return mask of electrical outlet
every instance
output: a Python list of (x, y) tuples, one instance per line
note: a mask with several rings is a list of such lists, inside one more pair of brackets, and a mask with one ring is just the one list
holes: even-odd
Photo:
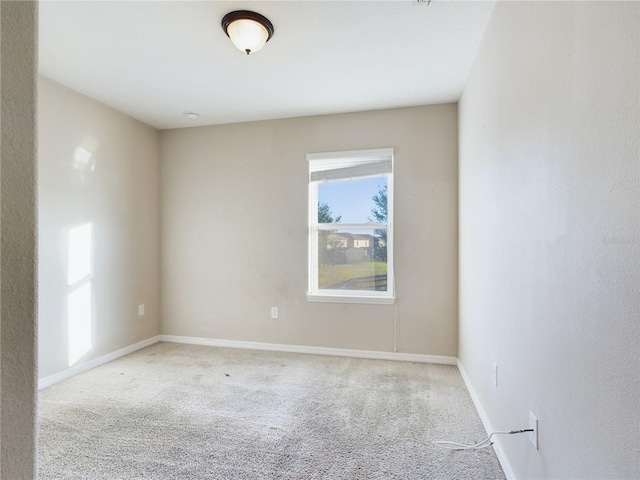
[(498, 388), (498, 366), (495, 361), (494, 361), (492, 365), (492, 371), (493, 381), (494, 387)]
[(538, 443), (538, 420), (534, 414), (529, 410), (529, 429), (533, 429), (533, 432), (528, 432), (530, 441), (538, 451), (539, 448)]
[(273, 319), (277, 319), (279, 316), (278, 307), (271, 307), (271, 318)]
[(140, 316), (144, 316), (145, 312), (145, 306), (144, 304), (140, 304), (139, 306), (138, 304), (138, 315)]

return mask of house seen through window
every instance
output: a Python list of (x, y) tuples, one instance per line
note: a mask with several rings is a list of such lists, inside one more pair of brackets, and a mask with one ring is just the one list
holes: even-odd
[(370, 150), (309, 154), (309, 249), (309, 300), (375, 303), (393, 303), (394, 294), (392, 253), (393, 149)]

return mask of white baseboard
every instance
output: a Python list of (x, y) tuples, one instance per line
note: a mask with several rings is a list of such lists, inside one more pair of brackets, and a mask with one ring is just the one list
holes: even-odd
[[(471, 397), (485, 429), (489, 433), (496, 430), (492, 425), (469, 378), (460, 361), (458, 359), (457, 365), (464, 382)], [(494, 436), (492, 440), (494, 449), (505, 474), (507, 480), (517, 480), (512, 466), (505, 453), (501, 444), (499, 436)]]
[(156, 343), (160, 341), (160, 336), (155, 336), (137, 343), (112, 352), (71, 367), (55, 374), (39, 379), (38, 384), (38, 390), (42, 389), (96, 367)]
[(178, 343), (222, 347), (273, 351), (347, 357), (388, 360), (451, 365), (456, 365), (457, 357), (403, 353), (372, 351), (351, 349), (320, 347), (241, 341), (170, 335), (160, 335), (160, 341)]
[(71, 367), (55, 374), (39, 379), (38, 388), (42, 389), (101, 365), (161, 341), (167, 342), (200, 345), (223, 347), (286, 352), (359, 358), (402, 361), (451, 365), (456, 365), (457, 359), (453, 357), (405, 353), (400, 353), (334, 348), (277, 344), (254, 342), (169, 335), (159, 335)]

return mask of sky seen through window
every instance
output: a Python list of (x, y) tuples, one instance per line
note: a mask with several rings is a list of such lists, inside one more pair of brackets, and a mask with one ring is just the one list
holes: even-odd
[(376, 206), (372, 198), (387, 184), (387, 178), (383, 176), (360, 178), (349, 180), (328, 182), (318, 184), (318, 200), (319, 204), (328, 204), (334, 218), (342, 216), (340, 223), (365, 223), (370, 221), (369, 218), (373, 218), (371, 212)]

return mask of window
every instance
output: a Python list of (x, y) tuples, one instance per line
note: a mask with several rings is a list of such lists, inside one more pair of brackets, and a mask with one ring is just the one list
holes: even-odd
[(309, 170), (309, 279), (308, 300), (313, 301), (392, 304), (394, 300), (393, 263), (393, 148), (369, 150), (308, 154)]

